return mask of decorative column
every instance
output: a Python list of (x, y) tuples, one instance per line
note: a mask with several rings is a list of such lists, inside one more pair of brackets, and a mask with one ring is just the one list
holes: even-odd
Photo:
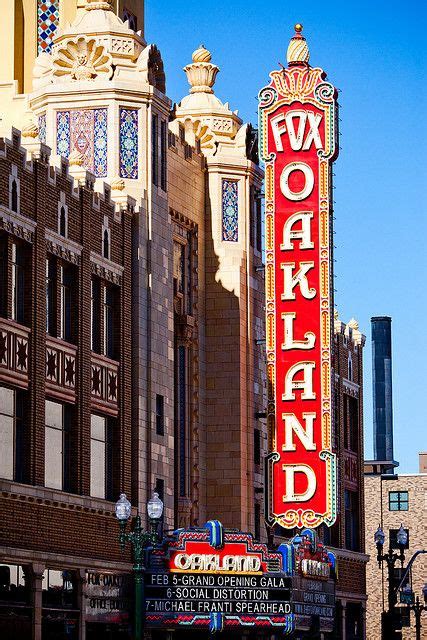
[(341, 602), (342, 606), (342, 615), (341, 622), (342, 626), (341, 630), (342, 634), (341, 636), (341, 640), (346, 640), (346, 601), (342, 600)]
[(80, 611), (79, 622), (79, 629), (78, 636), (79, 640), (86, 640), (86, 573), (85, 569), (77, 569), (76, 574), (77, 605)]
[(33, 563), (29, 568), (29, 572), (28, 576), (31, 581), (31, 601), (33, 614), (32, 623), (32, 640), (42, 640), (42, 584), (45, 567), (43, 564)]

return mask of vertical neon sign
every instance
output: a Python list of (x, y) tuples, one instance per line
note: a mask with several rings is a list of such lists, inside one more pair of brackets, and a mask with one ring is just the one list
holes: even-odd
[(335, 88), (325, 80), (326, 75), (321, 68), (310, 68), (307, 43), (301, 34), (302, 26), (297, 24), (288, 49), (288, 68), (272, 72), (270, 85), (262, 89), (259, 96), (260, 153), (265, 164), (266, 258), (266, 346), (267, 350), (269, 454), (266, 463), (267, 471), (266, 520), (271, 525), (276, 523), (286, 528), (318, 526), (323, 523), (331, 526), (336, 518), (336, 459), (332, 451), (331, 434), (332, 400), (331, 355), (332, 325), (331, 321), (333, 292), (332, 277), (332, 245), (331, 166), (337, 155), (337, 112)]

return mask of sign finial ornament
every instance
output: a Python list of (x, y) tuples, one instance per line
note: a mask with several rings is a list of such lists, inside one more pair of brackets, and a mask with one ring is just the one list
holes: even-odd
[(303, 25), (298, 23), (294, 26), (295, 34), (292, 38), (289, 44), (287, 54), (287, 62), (291, 65), (308, 65), (310, 56), (308, 46), (306, 40), (302, 35)]

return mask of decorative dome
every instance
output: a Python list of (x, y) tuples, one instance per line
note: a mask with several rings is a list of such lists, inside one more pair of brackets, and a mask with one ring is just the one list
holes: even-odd
[(351, 329), (356, 330), (360, 329), (359, 328), (359, 324), (356, 319), (352, 318), (348, 323), (348, 325)]
[(193, 52), (192, 58), (193, 62), (185, 67), (184, 70), (186, 73), (189, 84), (191, 85), (190, 94), (195, 93), (214, 93), (212, 88), (215, 82), (216, 76), (219, 71), (219, 67), (211, 63), (211, 53), (202, 44), (198, 49)]
[(210, 63), (211, 61), (211, 53), (207, 50), (203, 44), (201, 44), (198, 49), (197, 49), (193, 52), (192, 57), (193, 63), (203, 62), (206, 63)]
[(299, 23), (295, 25), (295, 34), (292, 38), (289, 44), (287, 52), (287, 61), (289, 65), (308, 65), (309, 60), (310, 56), (308, 46), (305, 39), (302, 35), (303, 26)]

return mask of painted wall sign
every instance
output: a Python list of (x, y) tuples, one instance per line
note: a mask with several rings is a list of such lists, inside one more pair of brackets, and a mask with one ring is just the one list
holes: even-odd
[(332, 281), (332, 246), (331, 165), (337, 154), (336, 89), (324, 80), (326, 75), (321, 68), (311, 68), (308, 63), (308, 47), (298, 24), (288, 50), (288, 68), (272, 72), (270, 85), (261, 90), (259, 97), (260, 152), (265, 165), (266, 256), (266, 340), (269, 389), (267, 415), (270, 439), (267, 466), (266, 519), (271, 526), (276, 523), (284, 527), (316, 527), (323, 523), (331, 526), (336, 518), (336, 461), (331, 442), (331, 351), (333, 290)]
[(145, 576), (146, 626), (154, 628), (197, 628), (218, 631), (242, 627), (279, 629), (283, 633), (291, 633), (293, 629), (293, 617), (291, 601), (291, 562), (286, 562), (282, 553), (268, 551), (266, 545), (255, 543), (250, 534), (225, 531), (218, 521), (210, 521), (205, 528), (180, 531), (166, 542), (162, 549), (153, 551), (151, 563)]
[(132, 576), (127, 574), (117, 574), (105, 572), (88, 571), (86, 573), (86, 582), (85, 595), (86, 605), (85, 610), (86, 616), (90, 621), (115, 623), (128, 621), (131, 608), (132, 586)]

